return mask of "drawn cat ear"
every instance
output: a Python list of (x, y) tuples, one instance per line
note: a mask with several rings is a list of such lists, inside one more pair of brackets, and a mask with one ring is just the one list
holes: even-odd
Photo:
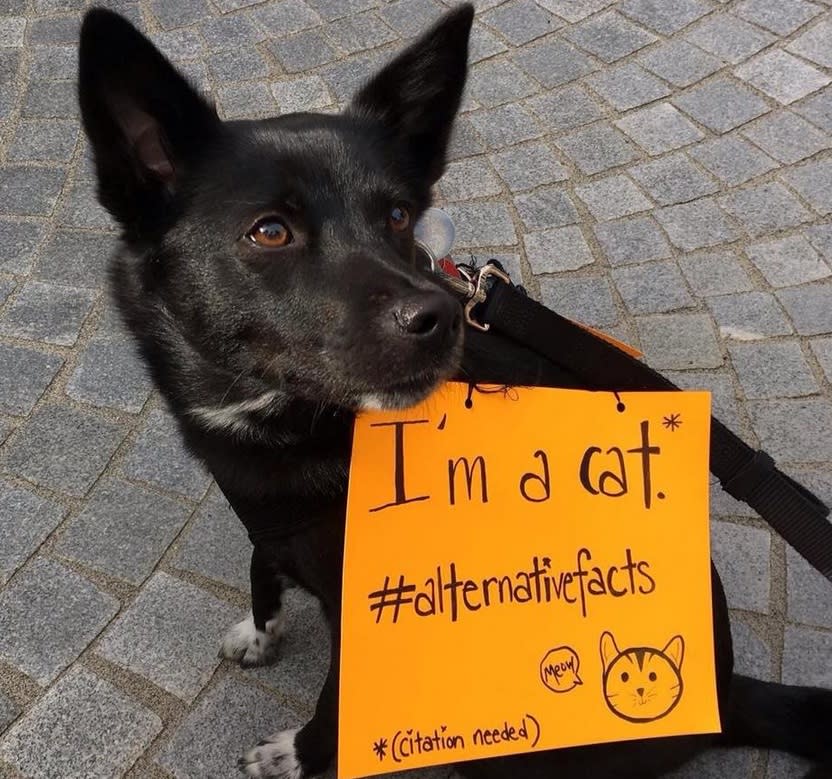
[(605, 672), (614, 658), (618, 656), (620, 653), (613, 636), (610, 632), (606, 631), (602, 635), (600, 641), (600, 649), (603, 668)]
[(664, 654), (671, 659), (678, 671), (681, 667), (684, 655), (684, 640), (681, 634), (673, 637), (663, 650)]

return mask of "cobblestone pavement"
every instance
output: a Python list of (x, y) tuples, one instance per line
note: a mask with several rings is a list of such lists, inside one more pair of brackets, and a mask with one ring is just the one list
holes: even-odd
[[(832, 500), (832, 13), (830, 0), (622, 0), (478, 0), (470, 83), (440, 196), (458, 225), (460, 253), (501, 257), (545, 303), (642, 346), (649, 362), (685, 386), (711, 388), (720, 417), (751, 441), (759, 442), (801, 479)], [(76, 38), (84, 0), (0, 0), (0, 743), (0, 775), (16, 777), (232, 777), (241, 747), (310, 715), (326, 661), (322, 628), (315, 606), (295, 591), (290, 598), (291, 626), (278, 667), (246, 672), (215, 658), (219, 637), (246, 609), (247, 540), (205, 472), (184, 454), (165, 408), (150, 386), (102, 292), (105, 262), (115, 240), (111, 222), (96, 204), (75, 102)], [(225, 118), (338, 107), (363, 76), (443, 11), (436, 0), (158, 0), (123, 2), (109, 2), (136, 22), (213, 97)], [(745, 508), (715, 489), (712, 500), (714, 553), (728, 590), (741, 669), (768, 678), (832, 686), (832, 590)], [(799, 777), (797, 761), (747, 750), (711, 755), (678, 776)], [(446, 777), (444, 769), (413, 776)]]

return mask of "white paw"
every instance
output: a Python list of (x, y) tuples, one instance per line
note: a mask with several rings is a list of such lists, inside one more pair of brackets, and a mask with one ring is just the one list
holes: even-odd
[(222, 641), (219, 655), (237, 662), (243, 667), (267, 664), (275, 658), (278, 641), (284, 630), (285, 619), (281, 610), (273, 618), (266, 622), (266, 631), (256, 630), (252, 613), (228, 630)]
[(302, 779), (303, 771), (295, 751), (295, 737), (298, 731), (294, 729), (279, 732), (268, 737), (254, 748), (248, 751), (238, 762), (238, 766), (245, 776), (260, 779)]

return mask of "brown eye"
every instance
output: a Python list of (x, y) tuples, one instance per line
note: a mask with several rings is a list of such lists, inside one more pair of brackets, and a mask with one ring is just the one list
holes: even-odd
[(389, 215), (388, 220), (390, 226), (394, 231), (399, 232), (405, 231), (410, 225), (411, 219), (409, 210), (404, 206), (400, 205), (392, 208)]
[(293, 238), (289, 228), (285, 225), (283, 221), (276, 217), (267, 217), (258, 221), (247, 234), (247, 238), (260, 247), (272, 249), (285, 247), (292, 242)]

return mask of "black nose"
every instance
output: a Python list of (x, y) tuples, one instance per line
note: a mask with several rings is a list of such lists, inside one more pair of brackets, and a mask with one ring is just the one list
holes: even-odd
[(639, 696), (639, 697), (643, 697), (644, 692), (645, 688), (641, 687), (642, 688), (637, 688), (637, 690), (636, 691)]
[(412, 338), (428, 339), (441, 336), (450, 332), (456, 332), (461, 322), (461, 310), (455, 300), (448, 295), (439, 291), (431, 291), (403, 300), (394, 308), (393, 317), (401, 333)]

